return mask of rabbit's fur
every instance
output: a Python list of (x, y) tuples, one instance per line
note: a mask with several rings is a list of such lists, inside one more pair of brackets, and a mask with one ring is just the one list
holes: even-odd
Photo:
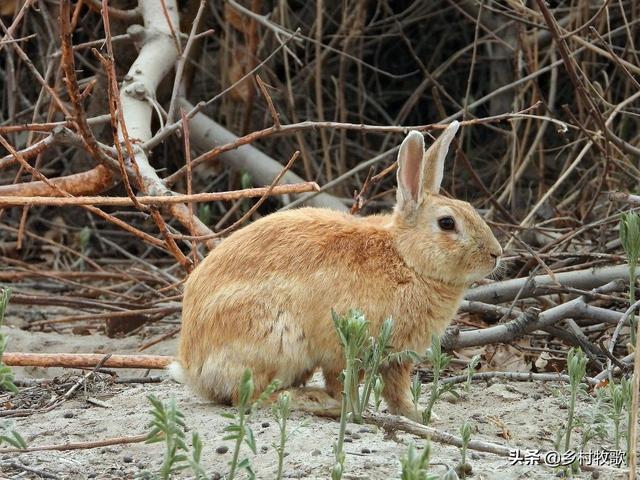
[[(253, 373), (257, 393), (277, 378), (282, 388), (296, 387), (304, 384), (318, 367), (322, 369), (326, 386), (324, 397), (339, 399), (342, 386), (338, 378), (344, 367), (344, 355), (332, 322), (331, 308), (341, 314), (358, 307), (365, 313), (374, 335), (385, 318), (394, 319), (392, 341), (394, 350), (413, 350), (423, 355), (433, 334), (441, 334), (454, 316), (467, 286), (489, 274), (496, 266), (502, 251), (490, 229), (470, 204), (439, 195), (445, 156), (459, 125), (454, 121), (425, 153), (423, 135), (415, 131), (408, 133), (399, 150), (397, 204), (392, 214), (359, 217), (326, 209), (308, 208), (274, 213), (236, 232), (223, 241), (193, 272), (186, 283), (178, 362), (172, 365), (174, 375), (208, 398), (222, 404), (237, 401), (237, 387), (243, 371), (248, 367)], [(416, 417), (410, 393), (411, 363), (395, 363), (383, 368), (384, 396), (391, 412)], [(448, 216), (455, 220), (455, 231), (444, 231), (438, 220)], [(323, 392), (317, 392), (315, 401), (322, 403)]]

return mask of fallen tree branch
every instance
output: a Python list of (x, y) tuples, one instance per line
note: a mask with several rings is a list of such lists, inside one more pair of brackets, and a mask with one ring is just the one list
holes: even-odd
[(493, 304), (511, 301), (517, 298), (524, 298), (553, 293), (557, 293), (557, 289), (549, 290), (544, 287), (563, 285), (586, 290), (600, 286), (615, 280), (628, 278), (628, 265), (622, 265), (599, 268), (593, 268), (555, 274), (555, 281), (548, 275), (541, 275), (533, 277), (520, 278), (484, 285), (468, 290), (465, 296), (465, 300)]
[[(458, 447), (462, 447), (463, 443), (461, 438), (431, 427), (420, 424), (405, 417), (374, 412), (365, 412), (362, 419), (367, 423), (375, 425), (386, 430), (394, 431), (399, 430), (433, 441), (444, 444)], [(515, 448), (493, 443), (477, 440), (472, 440), (467, 444), (467, 448), (477, 451), (491, 453), (504, 457), (510, 457), (510, 452)], [(626, 470), (608, 467), (585, 465), (579, 465), (584, 470), (603, 470), (620, 473)], [(545, 465), (545, 451), (540, 449), (536, 449), (540, 454), (540, 461), (541, 465)], [(525, 448), (519, 447), (520, 451)]]
[[(489, 380), (495, 378), (503, 379), (511, 381), (530, 382), (536, 381), (559, 382), (570, 383), (570, 378), (567, 374), (546, 373), (499, 371), (488, 371), (486, 372), (480, 372), (476, 373), (471, 376), (471, 381)], [(439, 381), (444, 384), (459, 384), (467, 382), (469, 376), (465, 375), (458, 375), (450, 377), (443, 378)], [(597, 385), (600, 381), (592, 377), (585, 377), (583, 380), (590, 385)]]
[[(282, 170), (282, 164), (268, 156), (261, 151), (251, 145), (244, 144), (220, 153), (219, 160), (234, 171), (245, 171), (249, 172), (254, 183), (263, 184), (269, 184)], [(189, 132), (191, 143), (195, 150), (202, 151), (207, 151), (220, 145), (228, 145), (238, 141), (238, 137), (212, 119), (201, 113), (197, 113), (189, 122)], [(310, 206), (331, 208), (336, 210), (347, 211), (345, 204), (338, 198), (326, 193), (321, 193), (308, 202)], [(288, 170), (281, 180), (281, 184), (292, 184), (304, 182), (303, 178)], [(194, 107), (184, 99), (180, 99), (179, 103), (182, 108), (190, 112)], [(171, 180), (178, 179), (171, 176), (166, 179), (171, 186)]]
[(622, 192), (609, 192), (608, 197), (610, 200), (615, 201), (624, 202), (636, 206), (640, 206), (640, 196)]
[[(519, 314), (517, 318), (508, 322), (483, 329), (461, 331), (457, 325), (449, 329), (442, 338), (442, 345), (444, 349), (450, 350), (493, 343), (506, 343), (531, 332), (549, 327), (567, 318), (589, 318), (614, 325), (618, 324), (623, 314), (609, 309), (593, 306), (586, 302), (590, 295), (586, 294), (567, 302), (548, 309), (542, 312), (537, 308), (531, 307)], [(617, 279), (595, 289), (593, 293), (604, 293), (621, 290), (622, 281)], [(556, 278), (562, 275), (557, 273)]]

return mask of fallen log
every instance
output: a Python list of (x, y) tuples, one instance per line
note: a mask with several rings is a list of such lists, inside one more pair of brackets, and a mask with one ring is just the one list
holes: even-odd
[[(629, 274), (629, 268), (627, 264), (607, 267), (595, 268), (558, 273), (552, 277), (548, 275), (540, 275), (531, 277), (519, 278), (484, 285), (468, 290), (465, 296), (465, 300), (496, 304), (511, 301), (517, 298), (526, 298), (553, 293), (557, 293), (557, 289), (549, 287), (566, 286), (586, 290), (594, 288), (618, 279), (627, 279)], [(640, 269), (637, 274), (640, 275)]]

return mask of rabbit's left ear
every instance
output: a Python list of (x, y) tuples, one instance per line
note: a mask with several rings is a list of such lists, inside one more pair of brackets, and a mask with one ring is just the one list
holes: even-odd
[(459, 128), (459, 122), (453, 121), (443, 132), (429, 148), (424, 154), (423, 163), (425, 169), (424, 176), (424, 191), (433, 194), (438, 194), (443, 177), (444, 165), (445, 159), (449, 149), (450, 144)]
[(414, 130), (409, 133), (400, 146), (398, 156), (397, 185), (397, 205), (400, 210), (404, 210), (409, 205), (416, 206), (422, 198), (423, 191), (424, 167), (424, 140), (423, 135), (419, 132)]

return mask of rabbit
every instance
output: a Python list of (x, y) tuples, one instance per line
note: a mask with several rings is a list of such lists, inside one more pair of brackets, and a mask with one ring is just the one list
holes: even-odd
[[(354, 307), (362, 310), (370, 324), (370, 331), (375, 335), (384, 319), (393, 318), (392, 344), (395, 351), (411, 350), (424, 355), (433, 334), (441, 335), (456, 313), (467, 286), (489, 274), (497, 267), (503, 250), (486, 223), (469, 203), (439, 195), (446, 154), (460, 124), (452, 122), (425, 153), (423, 134), (411, 130), (399, 147), (396, 203), (393, 213), (362, 217), (322, 208), (303, 208), (270, 214), (239, 230), (222, 241), (191, 273), (184, 290), (182, 326), (177, 359), (170, 368), (174, 377), (216, 403), (229, 404), (237, 402), (239, 380), (247, 367), (253, 374), (256, 393), (278, 378), (280, 387), (304, 395), (302, 387), (318, 367), (323, 373), (326, 386), (306, 399), (320, 409), (338, 408), (343, 384), (339, 379), (345, 365), (343, 351), (332, 321), (331, 309), (343, 314)], [(414, 407), (410, 391), (412, 363), (391, 362), (381, 370), (384, 383), (383, 396), (391, 413), (416, 419), (422, 416)]]

